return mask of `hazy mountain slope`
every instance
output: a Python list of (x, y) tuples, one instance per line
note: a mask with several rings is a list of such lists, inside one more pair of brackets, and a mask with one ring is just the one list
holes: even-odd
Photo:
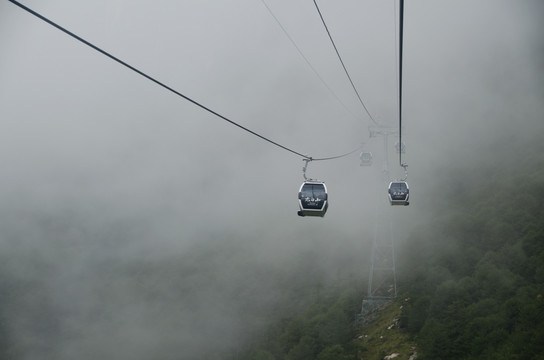
[(514, 144), (506, 149), (498, 147), (486, 161), (466, 168), (440, 183), (440, 191), (433, 191), (435, 211), (431, 223), (418, 228), (406, 243), (399, 267), (399, 283), (412, 299), (402, 318), (402, 326), (417, 337), (423, 359), (446, 359), (455, 358), (478, 359), (532, 359), (544, 356), (544, 232), (544, 145), (538, 140)]

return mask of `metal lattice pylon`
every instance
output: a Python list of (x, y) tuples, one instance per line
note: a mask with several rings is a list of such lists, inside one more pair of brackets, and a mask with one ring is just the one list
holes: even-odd
[(397, 297), (396, 274), (395, 251), (392, 223), (390, 219), (386, 219), (382, 217), (381, 221), (377, 220), (375, 224), (375, 229), (373, 239), (371, 265), (368, 283), (367, 297), (371, 299), (391, 299)]
[[(376, 208), (380, 209), (384, 212), (376, 216), (373, 239), (371, 259), (371, 266), (369, 275), (367, 295), (367, 299), (394, 299), (397, 295), (396, 274), (395, 251), (395, 246), (392, 222), (390, 216), (387, 216), (386, 206), (379, 206), (383, 203), (377, 198)], [(388, 142), (388, 137), (398, 132), (397, 130), (385, 127), (379, 128), (370, 128), (371, 137), (382, 136), (384, 141), (384, 149), (385, 155), (382, 173), (382, 181), (389, 182), (389, 172), (388, 159), (389, 155)]]

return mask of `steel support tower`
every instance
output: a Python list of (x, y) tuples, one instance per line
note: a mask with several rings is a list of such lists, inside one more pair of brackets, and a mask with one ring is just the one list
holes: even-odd
[[(389, 213), (389, 209), (384, 190), (384, 195), (380, 197), (379, 192), (376, 201), (376, 215), (371, 256), (371, 263), (368, 282), (367, 297), (363, 301), (361, 315), (365, 315), (386, 301), (397, 298), (395, 244), (392, 221)], [(384, 189), (387, 187), (390, 180), (389, 171), (389, 152), (388, 137), (399, 132), (386, 127), (370, 127), (370, 137), (383, 137), (385, 154), (381, 176)]]

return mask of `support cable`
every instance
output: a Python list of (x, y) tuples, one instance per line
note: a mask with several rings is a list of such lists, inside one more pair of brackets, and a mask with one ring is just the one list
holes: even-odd
[(362, 120), (352, 113), (352, 112), (326, 82), (304, 54), (300, 48), (277, 17), (272, 10), (264, 0), (260, 0), (273, 18), (289, 40), (306, 63), (313, 72), (327, 89), (336, 99), (341, 106), (354, 118), (358, 120)]
[[(404, 0), (400, 0), (399, 23), (399, 146), (402, 146), (402, 93), (403, 85), (402, 87), (403, 77), (402, 71), (403, 65), (403, 37), (404, 15)], [(400, 166), (404, 167), (406, 173), (407, 165), (402, 163), (402, 151), (399, 151), (399, 162)]]
[[(393, 0), (393, 8), (394, 14), (393, 18), (394, 26), (394, 40), (395, 62), (395, 75), (396, 87), (395, 89), (398, 94), (399, 88), (398, 90), (399, 80), (399, 66), (398, 62), (399, 60), (397, 42), (398, 44), (398, 39), (397, 18), (397, 1)], [(395, 96), (396, 103), (397, 107), (399, 106), (398, 101), (398, 97)]]
[[(317, 161), (323, 161), (337, 159), (344, 157), (345, 157), (354, 153), (363, 148), (364, 144), (365, 143), (361, 143), (358, 147), (351, 151), (340, 155), (328, 157), (318, 158), (310, 158), (310, 160)], [(306, 157), (307, 159), (309, 158), (307, 157)]]
[(337, 48), (328, 28), (320, 10), (316, 0), (313, 1), (318, 12), (322, 22), (334, 48), (343, 68), (354, 91), (364, 109), (374, 124), (378, 126), (378, 122), (374, 119), (368, 110), (360, 96), (351, 78)]
[(330, 160), (340, 158), (351, 154), (361, 148), (361, 146), (350, 152), (341, 155), (323, 158), (313, 158), (291, 149), (251, 130), (218, 113), (198, 102), (168, 86), (140, 70), (132, 66), (95, 45), (59, 25), (33, 10), (15, 0), (7, 0), (15, 5), (40, 19), (77, 40), (106, 56), (158, 85), (188, 101), (204, 110), (241, 129), (261, 139), (287, 151), (306, 159), (310, 159), (315, 161), (320, 160)]

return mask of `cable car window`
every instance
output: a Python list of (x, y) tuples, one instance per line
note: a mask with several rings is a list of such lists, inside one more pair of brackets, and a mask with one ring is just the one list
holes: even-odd
[(319, 199), (322, 200), (326, 198), (326, 193), (324, 187), (321, 185), (314, 185), (313, 187), (313, 191), (314, 197)]
[(320, 184), (305, 184), (302, 189), (301, 194), (302, 198), (307, 198), (323, 200), (326, 198), (326, 194), (324, 186)]
[(391, 183), (391, 190), (396, 191), (404, 192), (407, 190), (407, 186), (406, 183), (402, 182)]
[(305, 184), (307, 185), (304, 185), (301, 191), (301, 194), (302, 198), (311, 197), (309, 198), (313, 197), (313, 185), (309, 184)]

